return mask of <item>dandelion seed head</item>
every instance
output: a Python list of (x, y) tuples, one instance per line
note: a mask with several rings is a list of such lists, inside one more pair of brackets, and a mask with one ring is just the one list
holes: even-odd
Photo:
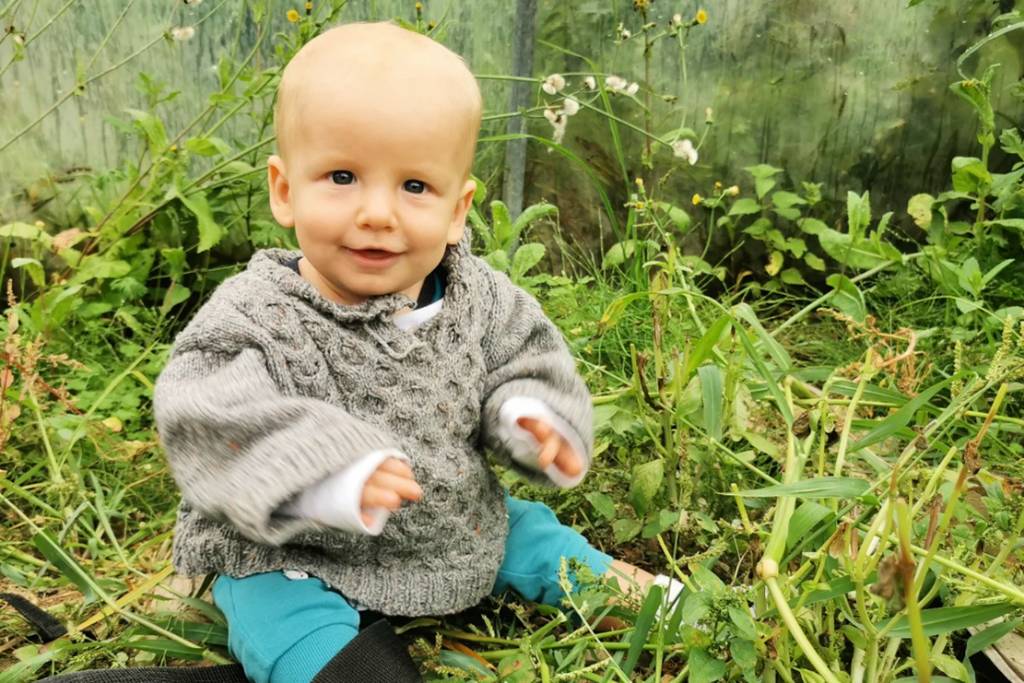
[(682, 26), (683, 22), (683, 18), (681, 13), (675, 13), (672, 17), (671, 22), (671, 26), (676, 27)]
[(567, 116), (575, 115), (579, 111), (580, 107), (578, 101), (571, 97), (566, 97), (562, 106), (562, 112)]
[(605, 78), (605, 85), (611, 90), (615, 92), (620, 92), (624, 91), (628, 84), (626, 80), (619, 76), (615, 75), (611, 75)]
[(635, 82), (631, 83), (626, 87), (625, 92), (627, 95), (632, 96), (636, 95), (639, 90), (639, 84)]
[(688, 139), (683, 139), (672, 143), (672, 148), (674, 156), (684, 159), (691, 165), (697, 164), (698, 159), (698, 155), (697, 151), (694, 147), (692, 141)]
[(176, 27), (171, 29), (171, 36), (173, 40), (180, 42), (187, 41), (194, 37), (196, 31), (193, 26), (185, 26), (181, 27)]
[(562, 75), (555, 73), (547, 76), (544, 80), (541, 86), (542, 90), (549, 95), (553, 95), (564, 89), (566, 82)]
[(585, 87), (590, 90), (594, 90), (597, 88), (597, 84), (596, 80), (594, 76), (586, 76), (583, 80)]

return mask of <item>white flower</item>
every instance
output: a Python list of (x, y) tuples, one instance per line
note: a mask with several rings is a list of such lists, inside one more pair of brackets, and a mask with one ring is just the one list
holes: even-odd
[(543, 91), (550, 95), (553, 95), (562, 90), (567, 85), (564, 77), (556, 73), (546, 77), (541, 87)]
[(546, 119), (550, 122), (553, 128), (552, 137), (553, 141), (557, 144), (561, 144), (564, 137), (567, 122), (567, 118), (561, 110), (556, 110), (552, 108), (546, 108), (543, 114)]
[(636, 95), (639, 89), (639, 84), (635, 82), (630, 84), (629, 84), (625, 91), (626, 95), (632, 96)]
[(625, 28), (623, 23), (620, 22), (618, 25), (616, 30), (618, 34), (620, 40), (628, 40), (631, 36), (631, 32)]
[(615, 92), (621, 92), (625, 90), (628, 84), (626, 80), (616, 75), (610, 75), (605, 80), (605, 85), (611, 90)]
[(176, 27), (171, 29), (171, 36), (173, 40), (181, 42), (189, 40), (194, 37), (196, 31), (194, 27), (190, 26), (184, 26), (182, 27)]
[(682, 26), (683, 20), (681, 13), (675, 13), (672, 17), (671, 22), (671, 26), (679, 28), (678, 27)]
[(692, 165), (696, 164), (698, 160), (698, 155), (697, 151), (694, 147), (692, 141), (688, 139), (683, 139), (672, 143), (672, 148), (674, 156), (685, 159)]
[(575, 115), (581, 109), (578, 101), (571, 97), (566, 97), (563, 102), (561, 111), (567, 116)]
[(583, 80), (585, 87), (589, 90), (596, 90), (597, 86), (596, 80), (594, 76), (586, 76)]

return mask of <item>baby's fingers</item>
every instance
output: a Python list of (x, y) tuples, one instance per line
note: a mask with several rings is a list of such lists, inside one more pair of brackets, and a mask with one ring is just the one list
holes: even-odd
[(583, 460), (567, 442), (563, 440), (560, 445), (557, 455), (554, 461), (559, 470), (568, 476), (573, 477), (579, 475), (583, 470)]
[(360, 500), (362, 509), (373, 508), (384, 508), (393, 511), (397, 511), (401, 506), (402, 500), (398, 493), (390, 489), (367, 483), (363, 490), (361, 501)]
[(543, 470), (554, 462), (559, 452), (559, 448), (561, 439), (556, 435), (551, 435), (541, 443), (541, 451), (538, 457), (538, 467)]
[(379, 469), (371, 475), (367, 481), (367, 486), (373, 486), (391, 491), (398, 495), (400, 499), (413, 501), (418, 500), (422, 497), (422, 490), (415, 480), (410, 477), (401, 476)]
[(414, 474), (409, 464), (405, 461), (393, 457), (387, 459), (379, 465), (376, 471), (379, 472), (383, 471), (392, 474), (409, 479), (414, 479)]

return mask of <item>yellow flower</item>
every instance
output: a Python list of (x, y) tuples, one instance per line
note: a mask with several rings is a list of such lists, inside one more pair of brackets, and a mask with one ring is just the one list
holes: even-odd
[(702, 8), (697, 11), (695, 19), (697, 23), (702, 25), (706, 23), (708, 18), (708, 15), (705, 9)]
[(288, 21), (292, 23), (296, 23), (300, 20), (300, 16), (297, 10), (293, 9), (289, 9), (286, 15)]
[(703, 199), (700, 194), (696, 193), (692, 196), (692, 197), (691, 201), (694, 206), (700, 205)]
[(305, 4), (305, 8), (307, 15), (311, 13), (313, 8), (313, 2), (308, 0)]
[(423, 4), (420, 2), (416, 2), (415, 5), (415, 10), (417, 13), (421, 13), (423, 9)]

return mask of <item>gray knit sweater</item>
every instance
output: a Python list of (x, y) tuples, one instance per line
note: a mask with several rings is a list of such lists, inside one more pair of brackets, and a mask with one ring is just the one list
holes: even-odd
[[(308, 571), (362, 605), (388, 614), (415, 615), (448, 613), (469, 607), (491, 592), (504, 552), (508, 524), (503, 491), (482, 452), (486, 449), (511, 466), (497, 428), (499, 407), (511, 396), (537, 397), (576, 430), (588, 452), (592, 447), (591, 403), (561, 336), (534, 300), (459, 244), (446, 255), (447, 284), (442, 312), (419, 327), (404, 332), (392, 323), (392, 314), (413, 303), (401, 293), (376, 297), (358, 306), (342, 306), (326, 299), (285, 264), (296, 254), (281, 249), (258, 252), (243, 272), (223, 282), (176, 340), (167, 366), (157, 381), (154, 398), (159, 433), (182, 495), (174, 546), (174, 566), (188, 576), (213, 572), (239, 576), (287, 568)], [(343, 532), (281, 513), (281, 507), (300, 492), (368, 454), (388, 447), (407, 454), (424, 497), (391, 516), (380, 537)], [(549, 481), (542, 473), (523, 471), (539, 483)]]

